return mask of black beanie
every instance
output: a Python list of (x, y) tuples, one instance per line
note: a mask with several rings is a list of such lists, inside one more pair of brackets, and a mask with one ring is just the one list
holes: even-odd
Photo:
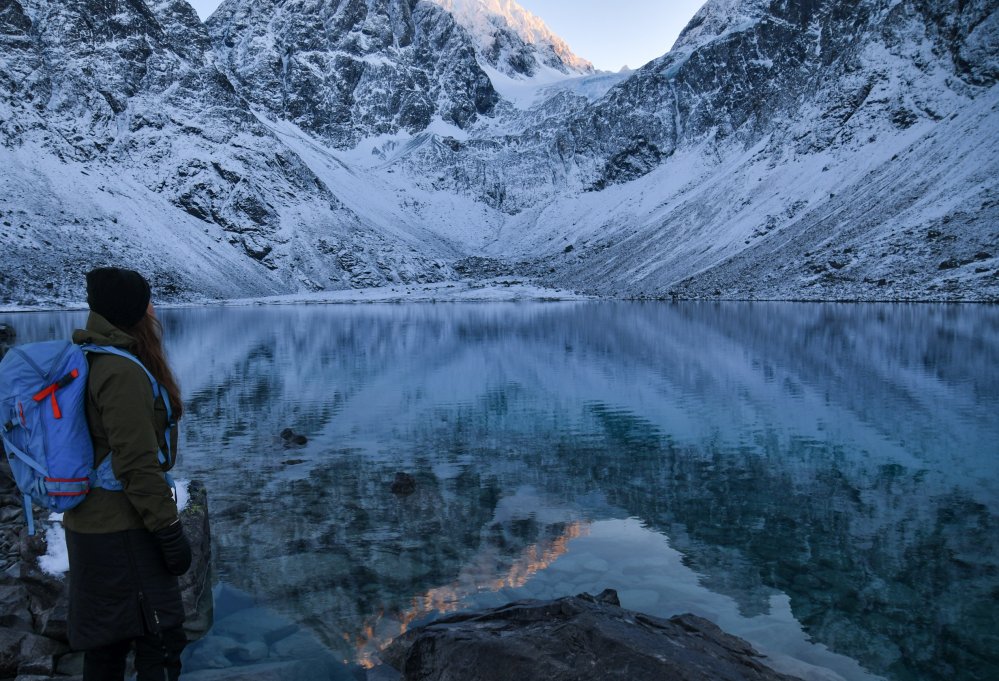
[(98, 268), (86, 273), (87, 299), (90, 309), (99, 314), (112, 324), (122, 329), (129, 329), (140, 321), (146, 313), (151, 295), (149, 284), (137, 271), (115, 268)]

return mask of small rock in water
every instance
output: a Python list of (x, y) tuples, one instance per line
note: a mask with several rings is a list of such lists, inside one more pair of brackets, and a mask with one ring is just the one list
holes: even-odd
[(306, 445), (308, 441), (307, 437), (301, 434), (297, 434), (290, 428), (286, 428), (279, 433), (281, 437), (285, 442), (285, 447)]
[(16, 333), (13, 327), (7, 324), (0, 324), (0, 342), (7, 342), (11, 341), (16, 337)]
[(412, 494), (415, 490), (416, 482), (412, 475), (402, 472), (397, 472), (395, 478), (391, 484), (390, 489), (393, 494), (402, 495), (407, 495)]
[(297, 465), (303, 463), (304, 463), (304, 459), (289, 459), (282, 462), (285, 465)]

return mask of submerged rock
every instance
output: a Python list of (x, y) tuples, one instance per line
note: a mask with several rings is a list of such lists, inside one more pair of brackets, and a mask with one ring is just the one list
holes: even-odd
[(403, 634), (382, 654), (385, 662), (400, 671), (405, 681), (505, 681), (509, 679), (544, 679), (548, 681), (643, 681), (740, 681), (744, 680), (791, 681), (796, 678), (776, 672), (763, 663), (764, 658), (744, 640), (728, 634), (706, 619), (687, 614), (666, 620), (621, 608), (615, 591), (608, 589), (596, 597), (586, 594), (549, 601), (518, 601), (499, 608), (450, 616)]
[(393, 481), (390, 486), (391, 493), (399, 495), (409, 495), (415, 492), (416, 483), (415, 479), (412, 475), (402, 472), (397, 472)]
[(306, 436), (296, 433), (290, 428), (286, 428), (279, 433), (284, 443), (285, 447), (306, 445), (308, 441)]
[(274, 610), (255, 604), (249, 595), (222, 584), (215, 592), (218, 620), (205, 637), (189, 645), (183, 654), (184, 679), (194, 681), (310, 681), (317, 679), (336, 681), (355, 681), (362, 670), (348, 667), (312, 633)]

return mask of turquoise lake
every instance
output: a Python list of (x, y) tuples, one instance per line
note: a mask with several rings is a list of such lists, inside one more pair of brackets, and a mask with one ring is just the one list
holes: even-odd
[[(392, 636), (444, 612), (617, 588), (623, 606), (663, 617), (691, 611), (752, 642), (779, 669), (810, 679), (999, 679), (999, 306), (769, 303), (518, 303), (479, 304), (226, 306), (161, 309), (167, 346), (187, 400), (177, 478), (202, 480), (208, 489), (219, 584), (275, 618), (298, 625), (344, 664), (370, 666)], [(86, 318), (82, 311), (0, 314), (18, 333), (18, 343), (66, 336)], [(389, 490), (397, 471), (415, 477), (415, 492), (403, 497)], [(192, 645), (187, 671), (222, 664)], [(307, 444), (288, 446), (279, 433), (287, 427), (307, 437)]]

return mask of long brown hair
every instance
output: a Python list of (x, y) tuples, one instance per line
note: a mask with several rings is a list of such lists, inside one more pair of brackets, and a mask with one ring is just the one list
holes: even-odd
[(158, 319), (148, 312), (139, 322), (127, 331), (137, 342), (137, 355), (144, 365), (156, 379), (169, 398), (173, 419), (179, 419), (183, 413), (183, 404), (179, 385), (168, 363), (162, 343), (162, 326)]

